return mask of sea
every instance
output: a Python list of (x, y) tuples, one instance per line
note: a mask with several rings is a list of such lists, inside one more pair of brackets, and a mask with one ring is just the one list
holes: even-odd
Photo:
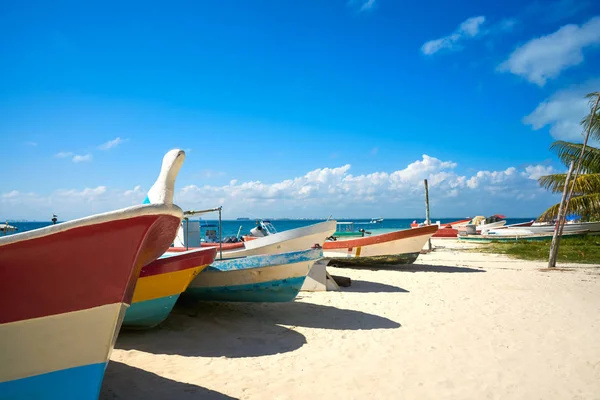
[[(356, 228), (361, 228), (374, 234), (379, 234), (400, 229), (408, 229), (413, 221), (423, 222), (422, 218), (389, 219), (385, 218), (379, 223), (370, 224), (370, 219), (351, 219), (337, 220), (340, 222), (345, 221), (357, 223)], [(237, 236), (238, 232), (242, 234), (247, 234), (250, 230), (256, 226), (256, 220), (222, 220), (221, 222), (223, 233), (223, 237)], [(324, 221), (315, 219), (303, 219), (299, 220), (291, 219), (269, 219), (278, 232), (310, 225)], [(20, 233), (52, 225), (52, 221), (31, 221), (21, 222), (8, 220), (8, 224), (18, 229), (16, 233)], [(210, 220), (200, 219), (201, 223), (201, 229), (215, 229), (218, 225), (218, 220)], [(536, 217), (529, 218), (506, 218), (507, 225), (530, 221)], [(438, 220), (442, 224), (466, 218), (455, 217), (457, 218), (445, 218), (431, 219), (432, 223), (437, 223)], [(0, 232), (0, 236), (5, 233)]]

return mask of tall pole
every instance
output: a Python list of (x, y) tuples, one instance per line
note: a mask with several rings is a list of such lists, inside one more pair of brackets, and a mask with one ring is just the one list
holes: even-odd
[(554, 268), (556, 265), (556, 260), (560, 242), (560, 236), (562, 233), (560, 227), (560, 222), (562, 219), (563, 215), (566, 211), (564, 206), (568, 190), (569, 183), (574, 166), (574, 161), (571, 161), (564, 186), (563, 193), (559, 207), (557, 222), (553, 234), (549, 255), (548, 268)]
[[(424, 179), (425, 195), (426, 215), (426, 225), (430, 225), (430, 213), (429, 200), (428, 187), (428, 183), (427, 179)], [(431, 238), (429, 238), (428, 241), (428, 246), (430, 252), (432, 248)]]
[(564, 219), (568, 212), (570, 201), (581, 167), (590, 133), (594, 120), (598, 105), (600, 101), (600, 94), (599, 94), (594, 105), (592, 113), (590, 116), (590, 120), (584, 140), (580, 155), (578, 159), (577, 166), (575, 170), (575, 174), (567, 197), (564, 218), (557, 221), (560, 230), (559, 234), (562, 235), (564, 226)]
[(220, 207), (218, 208), (219, 218), (219, 235), (220, 259), (222, 259), (222, 248), (223, 244), (222, 239), (222, 207)]

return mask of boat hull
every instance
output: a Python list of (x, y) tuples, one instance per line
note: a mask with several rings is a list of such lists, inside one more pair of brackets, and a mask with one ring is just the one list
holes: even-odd
[(280, 254), (248, 257), (240, 259), (217, 261), (210, 267), (197, 276), (185, 292), (185, 297), (191, 297), (201, 300), (226, 301), (236, 302), (240, 301), (253, 302), (284, 302), (293, 300), (299, 292), (310, 269), (315, 262), (323, 256), (320, 249), (303, 251)]
[(215, 248), (209, 248), (189, 252), (164, 255), (142, 269), (134, 293), (132, 303), (125, 315), (123, 326), (129, 328), (145, 329), (155, 327), (166, 319), (177, 301), (181, 293), (185, 291), (193, 279), (214, 260), (216, 253)]
[[(528, 235), (518, 235), (514, 236), (508, 235), (505, 236), (501, 235), (479, 235), (463, 236), (459, 237), (459, 241), (478, 243), (508, 242), (531, 241), (549, 241), (553, 239), (553, 234), (532, 234)], [(585, 232), (572, 232), (562, 234), (562, 239), (582, 237), (586, 235), (587, 231)]]
[[(244, 242), (244, 248), (235, 250), (222, 250), (222, 259), (229, 259), (260, 255), (269, 255), (301, 251), (312, 248), (315, 244), (322, 245), (326, 239), (334, 233), (336, 228), (336, 221), (327, 221), (320, 223), (304, 227), (285, 231)], [(185, 248), (177, 247), (169, 249), (170, 252), (185, 251)], [(220, 258), (220, 250), (217, 243), (217, 258)]]
[(131, 301), (135, 285), (141, 268), (156, 258), (167, 249), (175, 236), (183, 214), (178, 207), (162, 205), (145, 205), (98, 215), (0, 239), (0, 398), (21, 399), (97, 399), (103, 375), (126, 310)]
[[(386, 257), (390, 259), (394, 256), (400, 264), (409, 264), (414, 262), (427, 241), (438, 229), (438, 225), (433, 225), (403, 230), (384, 234), (355, 239), (331, 241), (326, 242), (323, 247), (324, 258), (330, 259), (329, 265), (347, 265), (354, 264), (358, 266), (383, 260), (382, 257)], [(355, 261), (362, 258), (366, 260)]]

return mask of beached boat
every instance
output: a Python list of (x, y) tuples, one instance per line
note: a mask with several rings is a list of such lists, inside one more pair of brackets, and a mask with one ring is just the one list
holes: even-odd
[[(222, 248), (219, 243), (211, 243), (218, 251), (217, 258), (229, 259), (257, 255), (263, 255), (274, 254), (298, 251), (309, 249), (316, 244), (321, 245), (335, 232), (336, 220), (331, 220), (307, 226), (280, 232), (269, 233), (265, 236), (245, 240), (243, 248), (228, 248), (224, 242)], [(168, 250), (171, 252), (180, 252), (189, 250), (184, 247), (173, 247)], [(221, 249), (223, 250), (221, 258)]]
[(284, 302), (293, 300), (300, 290), (308, 273), (315, 262), (323, 257), (322, 249), (320, 247), (308, 250), (276, 254), (263, 255), (216, 261), (196, 277), (182, 296), (200, 300), (258, 302)]
[(324, 243), (323, 248), (323, 257), (331, 260), (328, 265), (342, 266), (347, 265), (357, 265), (381, 262), (399, 264), (409, 264), (414, 262), (427, 241), (438, 229), (437, 224), (416, 228), (401, 230), (383, 234), (358, 238), (331, 240)]
[[(431, 237), (440, 238), (438, 237), (450, 238), (454, 238), (458, 236), (458, 228), (467, 224), (472, 220), (470, 219), (464, 219), (462, 220), (454, 221), (449, 223), (443, 224), (438, 224), (439, 228), (438, 231)], [(411, 224), (411, 228), (415, 228), (425, 226), (425, 223), (418, 224), (415, 219)]]
[[(538, 234), (530, 233), (528, 234), (509, 234), (505, 235), (501, 234), (487, 234), (477, 235), (459, 236), (457, 240), (464, 242), (482, 243), (503, 242), (535, 241), (547, 241), (552, 240), (553, 234), (544, 233)], [(581, 237), (586, 235), (589, 231), (575, 231), (562, 234), (562, 238), (566, 238)]]
[[(600, 222), (582, 222), (578, 223), (565, 223), (563, 226), (563, 232), (568, 232), (587, 231), (591, 234), (596, 234), (600, 233)], [(537, 234), (546, 233), (552, 233), (555, 229), (555, 224), (532, 224), (531, 226), (523, 227), (515, 227), (512, 229), (529, 231), (529, 232)], [(497, 229), (489, 232), (490, 233), (497, 233)]]
[(160, 186), (165, 192), (174, 186), (174, 180), (184, 158), (184, 152), (169, 153), (164, 158), (169, 161), (168, 174), (161, 174), (154, 186), (153, 196), (159, 200), (157, 204), (148, 204), (92, 216), (22, 233), (0, 238), (0, 399), (97, 399), (105, 370), (127, 307), (130, 303), (141, 268), (159, 257), (172, 244), (183, 215), (182, 210), (172, 204), (172, 194), (159, 192)]
[(165, 253), (158, 259), (142, 268), (133, 296), (132, 303), (125, 315), (123, 326), (130, 328), (151, 328), (163, 322), (168, 316), (175, 304), (181, 293), (185, 291), (193, 279), (204, 269), (213, 262), (216, 255), (216, 248), (202, 249), (179, 253)]

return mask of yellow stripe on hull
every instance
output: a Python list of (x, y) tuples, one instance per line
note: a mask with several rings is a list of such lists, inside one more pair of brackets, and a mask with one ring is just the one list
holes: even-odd
[(209, 265), (205, 265), (178, 271), (171, 272), (144, 277), (140, 277), (137, 282), (134, 293), (132, 303), (155, 299), (179, 294), (186, 290), (191, 281), (203, 270)]

